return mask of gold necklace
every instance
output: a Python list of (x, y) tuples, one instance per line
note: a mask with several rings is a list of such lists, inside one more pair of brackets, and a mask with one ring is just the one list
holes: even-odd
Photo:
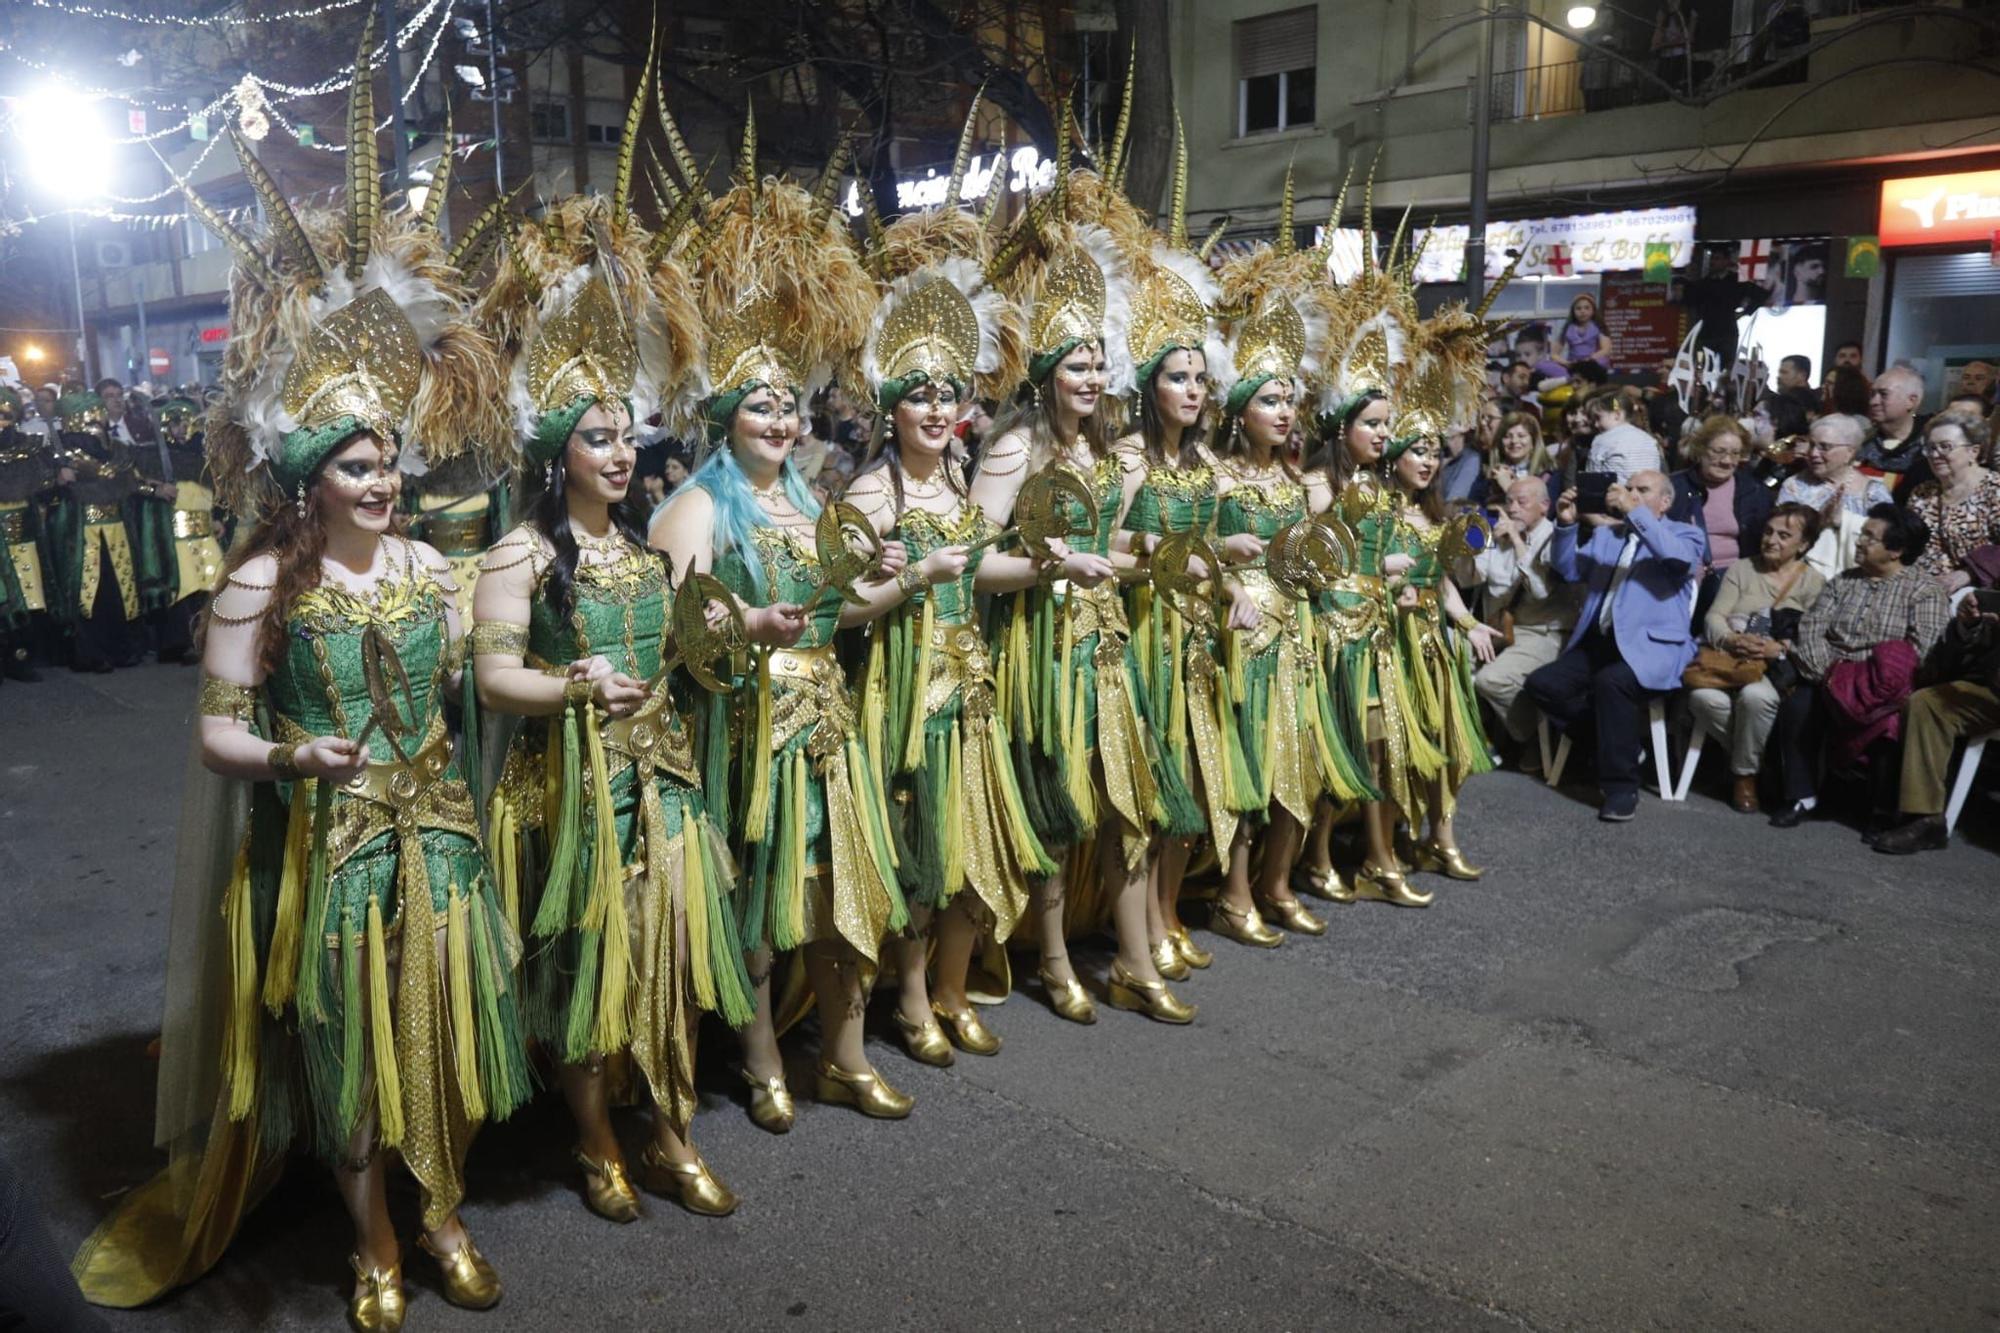
[(751, 493), (760, 505), (767, 507), (778, 504), (790, 505), (790, 501), (784, 490), (784, 482), (782, 475), (768, 487), (751, 486)]
[(580, 552), (610, 557), (614, 557), (622, 553), (626, 539), (616, 528), (601, 538), (573, 531), (573, 535)]

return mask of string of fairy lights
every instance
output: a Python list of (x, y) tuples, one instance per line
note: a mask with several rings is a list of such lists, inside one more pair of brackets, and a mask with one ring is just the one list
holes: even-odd
[[(118, 90), (63, 81), (75, 92), (160, 112), (181, 112), (172, 124), (106, 140), (115, 146), (149, 145), (193, 129), (207, 135), (199, 156), (175, 172), (183, 181), (197, 173), (223, 136), (209, 127), (233, 117), (245, 138), (264, 139), (273, 121), (302, 146), (321, 152), (347, 152), (347, 144), (330, 144), (279, 110), (280, 104), (348, 90), (355, 78), (350, 69), (312, 84), (291, 84), (251, 71), (196, 111), (183, 102), (160, 102)], [(186, 28), (237, 28), (273, 22), (300, 22), (364, 5), (364, 0), (334, 0), (272, 14), (220, 14), (201, 19), (181, 14), (134, 14), (92, 4), (67, 4), (62, 0), (26, 0), (30, 7), (93, 20)], [(369, 55), (370, 68), (380, 68), (393, 51), (413, 47), (429, 32), (417, 70), (405, 79), (400, 104), (407, 106), (433, 65), (452, 17), (452, 0), (424, 0), (424, 5)], [(188, 221), (187, 212), (129, 212), (181, 192), (172, 181), (151, 194), (107, 194), (99, 206), (69, 206), (13, 219), (23, 226), (72, 215), (158, 229)], [(63, 71), (9, 46), (0, 46), (0, 54), (27, 68), (64, 79)], [(223, 212), (234, 223), (249, 216), (251, 208), (234, 208)], [(392, 125), (394, 112), (375, 125), (378, 133)], [(467, 156), (479, 146), (454, 147), (455, 156)]]

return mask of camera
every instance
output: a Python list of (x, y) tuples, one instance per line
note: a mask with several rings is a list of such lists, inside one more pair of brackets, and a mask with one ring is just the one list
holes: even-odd
[(1576, 482), (1576, 507), (1579, 514), (1608, 515), (1607, 495), (1616, 478), (1614, 473), (1586, 472), (1578, 475)]

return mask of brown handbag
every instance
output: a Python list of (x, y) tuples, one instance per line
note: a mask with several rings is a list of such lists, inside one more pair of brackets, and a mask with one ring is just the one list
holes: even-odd
[[(1719, 648), (1702, 646), (1693, 662), (1683, 671), (1683, 684), (1685, 688), (1731, 690), (1740, 688), (1763, 678), (1769, 664), (1764, 658), (1743, 658)], [(1805, 566), (1803, 560), (1797, 561), (1772, 600), (1773, 609), (1790, 594)]]

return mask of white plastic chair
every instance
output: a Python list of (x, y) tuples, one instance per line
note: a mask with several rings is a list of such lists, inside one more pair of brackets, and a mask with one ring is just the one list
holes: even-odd
[(1953, 831), (1968, 797), (1979, 768), (1987, 742), (2000, 734), (2000, 730), (1968, 738), (1954, 778), (1945, 813), (1946, 834)]
[[(1658, 787), (1662, 799), (1668, 801), (1684, 800), (1685, 784), (1677, 788), (1673, 780), (1671, 759), (1668, 752), (1668, 734), (1666, 720), (1666, 702), (1664, 697), (1656, 697), (1649, 702), (1650, 737)], [(1552, 787), (1558, 786), (1570, 752), (1571, 738), (1566, 734), (1551, 748), (1551, 734), (1545, 717), (1538, 720), (1538, 741), (1542, 757), (1546, 784)]]
[[(1693, 723), (1683, 759), (1680, 775), (1671, 799), (1685, 802), (1707, 738), (1712, 729), (1696, 719)], [(1721, 732), (1715, 732), (1717, 739), (1726, 739)]]

